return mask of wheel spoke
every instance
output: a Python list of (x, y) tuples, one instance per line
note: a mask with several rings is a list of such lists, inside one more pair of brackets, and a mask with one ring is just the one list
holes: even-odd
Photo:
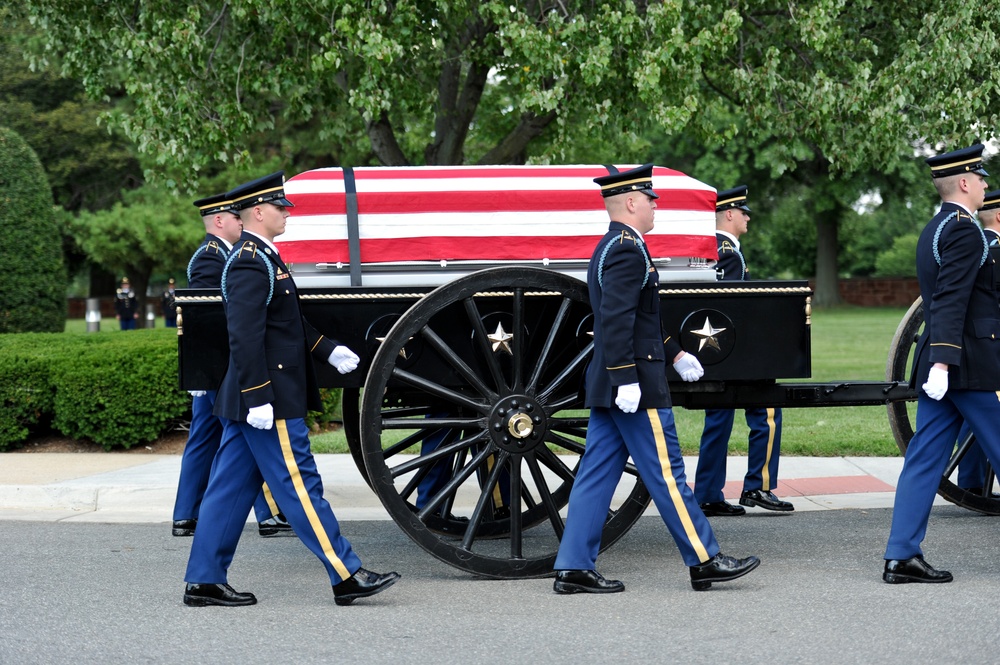
[(957, 447), (951, 458), (947, 467), (943, 475), (944, 478), (949, 478), (958, 466), (960, 462), (966, 455), (970, 448), (975, 444), (975, 436), (970, 432), (965, 438)]
[(575, 474), (560, 458), (545, 447), (539, 447), (536, 452), (539, 462), (543, 464), (566, 482), (572, 483), (575, 479)]
[(548, 357), (557, 339), (557, 336), (565, 321), (572, 301), (568, 297), (563, 297), (560, 307), (550, 328), (532, 374), (526, 387), (526, 392), (533, 392), (548, 361)]
[(430, 380), (400, 369), (397, 367), (392, 370), (392, 377), (424, 391), (432, 395), (448, 400), (454, 404), (465, 407), (474, 412), (485, 414), (489, 413), (489, 406), (470, 399), (464, 395)]
[(570, 439), (550, 430), (550, 431), (546, 433), (545, 441), (560, 446), (568, 451), (582, 455), (585, 450), (585, 445), (577, 440)]
[(466, 529), (461, 542), (462, 549), (470, 551), (477, 532), (484, 518), (486, 506), (489, 502), (494, 489), (497, 485), (502, 470), (509, 453), (501, 452), (498, 456), (496, 462), (488, 474), (482, 485), (480, 495)]
[(577, 372), (591, 355), (593, 350), (594, 343), (591, 341), (543, 390), (539, 392), (538, 397), (540, 401), (546, 401), (560, 386)]
[(523, 559), (522, 524), (522, 498), (521, 494), (523, 490), (520, 459), (511, 458), (510, 471), (510, 495), (511, 499), (510, 512), (510, 555), (512, 559)]
[(471, 437), (459, 439), (446, 445), (441, 446), (429, 453), (419, 455), (413, 459), (402, 463), (390, 468), (391, 477), (396, 478), (426, 465), (431, 464), (437, 460), (459, 451), (483, 440), (486, 436), (486, 432), (480, 432)]
[(493, 352), (477, 306), (472, 296), (463, 300), (466, 312), (474, 331), (474, 335), (486, 361), (490, 373), (499, 392), (504, 392), (509, 390), (501, 369)]
[(522, 368), (524, 356), (525, 338), (523, 333), (524, 317), (524, 288), (514, 288), (514, 294), (512, 308), (512, 328), (511, 335), (513, 371), (511, 385), (513, 390), (523, 392), (522, 373)]
[(523, 458), (528, 465), (532, 477), (541, 497), (541, 501), (544, 506), (556, 536), (561, 540), (564, 530), (564, 524), (558, 512), (559, 508), (556, 504), (545, 480), (544, 475), (534, 455), (527, 455)]
[(448, 428), (453, 429), (482, 429), (485, 425), (482, 418), (463, 418), (455, 417), (453, 418), (383, 418), (382, 423), (382, 429), (414, 429), (423, 431)]
[(431, 514), (434, 513), (441, 503), (449, 496), (455, 493), (460, 485), (464, 483), (469, 477), (491, 452), (489, 447), (485, 446), (464, 467), (456, 471), (452, 478), (438, 491), (418, 513), (419, 519), (424, 520)]
[(497, 399), (496, 393), (487, 386), (473, 369), (449, 346), (429, 326), (425, 326), (421, 331), (423, 337), (436, 352), (445, 360), (474, 388), (485, 398), (492, 403)]

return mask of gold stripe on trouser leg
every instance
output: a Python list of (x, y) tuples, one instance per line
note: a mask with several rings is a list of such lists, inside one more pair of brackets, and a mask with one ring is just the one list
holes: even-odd
[(673, 474), (662, 426), (658, 413), (656, 409), (647, 409), (647, 414), (650, 422), (656, 445), (658, 459), (660, 463), (661, 474), (667, 486), (672, 502), (691, 545), (701, 562), (709, 561), (710, 557), (694, 526)]
[(762, 489), (769, 492), (773, 489), (770, 482), (769, 467), (770, 462), (773, 451), (774, 438), (776, 433), (775, 418), (775, 408), (767, 408), (767, 424), (769, 432), (765, 459), (762, 471)]
[(276, 428), (284, 460), (297, 496), (303, 508), (318, 541), (325, 555), (342, 580), (348, 579), (352, 575), (337, 555), (317, 513), (311, 501), (294, 458), (285, 420), (281, 419), (274, 422)]
[[(498, 482), (493, 489), (492, 496), (495, 507), (499, 508), (503, 506), (503, 500), (500, 488), (500, 483)], [(487, 458), (487, 475), (489, 475), (492, 471), (496, 460), (494, 455), (489, 455)]]
[(277, 516), (280, 511), (266, 482), (262, 486), (264, 498), (271, 512), (271, 516)]

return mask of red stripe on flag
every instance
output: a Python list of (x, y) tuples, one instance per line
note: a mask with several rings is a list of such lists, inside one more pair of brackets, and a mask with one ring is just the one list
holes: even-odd
[[(362, 263), (412, 261), (467, 260), (516, 260), (567, 259), (588, 260), (601, 236), (462, 237), (424, 237), (389, 239), (361, 239), (360, 244)], [(277, 245), (285, 262), (326, 263), (349, 263), (347, 240), (308, 240), (282, 242), (278, 240)], [(652, 236), (646, 237), (652, 256), (671, 256), (717, 258), (715, 237), (687, 235)]]

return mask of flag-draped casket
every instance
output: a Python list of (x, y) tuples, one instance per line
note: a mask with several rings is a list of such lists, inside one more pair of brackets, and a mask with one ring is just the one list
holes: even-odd
[[(493, 265), (537, 265), (581, 276), (598, 240), (607, 230), (608, 216), (594, 178), (608, 173), (608, 168), (597, 165), (566, 166), (474, 166), (327, 168), (303, 172), (285, 182), (286, 197), (294, 204), (285, 233), (277, 238), (279, 250), (300, 284), (309, 286), (439, 284), (460, 275)], [(652, 182), (658, 194), (655, 229), (645, 239), (665, 281), (715, 279), (710, 265), (717, 259), (714, 225), (715, 189), (678, 171), (656, 166)], [(356, 274), (350, 282), (352, 265)]]

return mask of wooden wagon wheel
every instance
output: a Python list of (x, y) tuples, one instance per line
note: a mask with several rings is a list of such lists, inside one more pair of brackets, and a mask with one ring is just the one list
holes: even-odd
[[(373, 359), (361, 401), (361, 440), (363, 456), (373, 487), (393, 519), (413, 540), (436, 557), (457, 568), (488, 577), (509, 579), (550, 575), (565, 522), (563, 515), (585, 440), (588, 417), (581, 400), (584, 371), (593, 351), (586, 284), (550, 270), (510, 267), (480, 271), (442, 286), (415, 303), (394, 325)], [(604, 526), (602, 545), (607, 548), (625, 534), (645, 510), (650, 498), (634, 467), (629, 465)]]
[[(960, 487), (953, 481), (953, 476), (960, 462), (975, 443), (974, 436), (970, 435), (963, 440), (958, 441), (939, 486), (938, 494), (950, 502), (968, 509), (990, 515), (1000, 515), (1000, 499), (993, 498), (995, 473), (987, 460), (984, 486), (980, 492), (974, 493)], [(913, 353), (924, 320), (923, 301), (919, 296), (904, 316), (895, 333), (889, 351), (886, 373), (886, 380), (908, 382)], [(914, 433), (915, 407), (913, 402), (890, 402), (887, 407), (890, 427), (898, 447), (904, 454)]]

